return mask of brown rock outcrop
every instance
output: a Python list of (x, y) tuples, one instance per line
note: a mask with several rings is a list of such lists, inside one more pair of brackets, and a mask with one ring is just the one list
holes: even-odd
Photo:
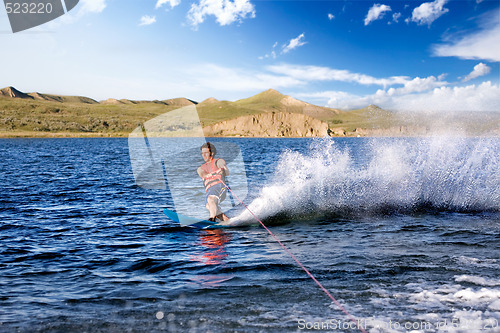
[(272, 112), (254, 115), (238, 117), (238, 118), (218, 123), (204, 128), (205, 136), (234, 136), (257, 137), (319, 137), (328, 136), (328, 124), (317, 119), (301, 114), (282, 112)]

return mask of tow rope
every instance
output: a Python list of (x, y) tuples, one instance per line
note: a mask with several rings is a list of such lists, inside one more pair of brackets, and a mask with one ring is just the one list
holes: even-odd
[(285, 251), (307, 274), (323, 291), (337, 306), (352, 322), (356, 324), (356, 328), (358, 328), (362, 333), (367, 333), (363, 328), (357, 319), (348, 312), (330, 293), (309, 271), (295, 256), (294, 254), (290, 252), (288, 248), (282, 244), (282, 243), (266, 226), (238, 197), (225, 183), (225, 182), (221, 180), (222, 183), (239, 202), (243, 205), (260, 224), (272, 237)]

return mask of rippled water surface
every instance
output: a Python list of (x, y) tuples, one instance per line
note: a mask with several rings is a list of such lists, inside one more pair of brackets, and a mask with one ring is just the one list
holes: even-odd
[[(43, 332), (151, 332), (158, 331), (187, 332), (227, 331), (256, 332), (298, 331), (309, 328), (346, 332), (358, 330), (339, 327), (350, 321), (262, 228), (254, 225), (248, 212), (238, 208), (230, 212), (236, 218), (246, 222), (239, 228), (205, 231), (180, 228), (162, 214), (163, 207), (174, 208), (169, 190), (147, 190), (136, 185), (130, 162), (127, 139), (2, 139), (0, 145), (0, 331)], [(245, 203), (353, 316), (361, 320), (369, 332), (407, 332), (408, 325), (417, 332), (500, 332), (500, 143), (498, 139), (433, 138), (429, 139), (372, 139), (354, 138), (321, 140), (303, 139), (225, 139), (240, 146), (245, 165), (249, 188)], [(199, 206), (204, 206), (201, 193)]]

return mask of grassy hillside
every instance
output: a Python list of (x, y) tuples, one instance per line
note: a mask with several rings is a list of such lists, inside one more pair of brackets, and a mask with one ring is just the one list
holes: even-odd
[(243, 116), (258, 114), (263, 112), (280, 111), (280, 101), (285, 96), (274, 90), (271, 89), (246, 99), (239, 100), (234, 102), (212, 100), (207, 103), (203, 102), (197, 105), (197, 109), (203, 126), (211, 125), (218, 122)]
[(59, 102), (0, 97), (0, 132), (2, 136), (20, 135), (35, 136), (51, 136), (48, 134), (80, 134), (86, 135), (96, 134), (101, 135), (126, 136), (141, 123), (159, 115), (177, 108), (178, 106), (153, 103), (127, 104), (113, 105), (107, 104), (88, 104), (80, 102)]
[[(126, 136), (140, 124), (155, 117), (183, 106), (197, 104), (187, 98), (177, 98), (165, 100), (145, 101), (119, 100), (109, 99), (100, 103), (87, 97), (75, 96), (62, 96), (34, 93), (23, 93), (12, 87), (0, 89), (0, 137), (14, 137), (18, 136), (35, 137), (68, 136)], [(312, 105), (281, 94), (274, 90), (270, 89), (252, 97), (232, 102), (210, 98), (196, 105), (202, 126), (211, 125), (222, 121), (244, 116), (270, 112), (280, 112), (301, 113), (327, 122), (331, 129), (339, 129), (339, 135), (418, 135), (425, 134), (428, 128), (455, 128), (471, 135), (480, 135), (485, 134), (500, 135), (500, 112), (482, 113), (477, 112), (471, 113), (429, 114), (395, 113), (384, 110), (372, 105), (358, 110), (344, 111)]]
[(46, 94), (36, 93), (28, 93), (27, 95), (32, 97), (36, 100), (50, 101), (54, 102), (65, 103), (73, 103), (94, 104), (98, 104), (98, 102), (90, 98), (81, 96), (63, 96)]
[(225, 101), (219, 101), (215, 99), (209, 99), (197, 105), (197, 109), (203, 126), (207, 126), (224, 120), (233, 119), (238, 117), (259, 114), (265, 112), (282, 112), (299, 113), (308, 115), (326, 122), (330, 122), (334, 116), (341, 116), (337, 114), (344, 112), (337, 110), (324, 107), (315, 106), (292, 98), (284, 95), (273, 89), (269, 89), (251, 97), (233, 102)]
[[(141, 123), (179, 107), (177, 103), (168, 105), (161, 101), (121, 103), (117, 104), (89, 104), (81, 102), (60, 102), (0, 97), (0, 136), (9, 136), (17, 134), (23, 136), (50, 136), (57, 133), (63, 137), (65, 132), (70, 135), (81, 135), (126, 136)], [(266, 98), (252, 98), (234, 102), (220, 101), (198, 104), (197, 109), (203, 126), (211, 125), (218, 122), (243, 116), (275, 111), (295, 111), (282, 107), (278, 99)], [(358, 110), (336, 114), (332, 113), (331, 118), (317, 117), (321, 120), (326, 121), (330, 127), (344, 127), (348, 132), (357, 128), (390, 127), (393, 123), (392, 113), (378, 109), (367, 108)], [(301, 113), (298, 108), (295, 113)]]

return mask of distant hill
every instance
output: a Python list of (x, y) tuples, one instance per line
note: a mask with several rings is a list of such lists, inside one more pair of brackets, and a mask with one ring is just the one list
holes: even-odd
[(29, 99), (33, 99), (33, 97), (20, 91), (13, 87), (5, 87), (7, 88), (0, 89), (0, 96), (4, 97), (15, 98)]
[(36, 92), (30, 93), (25, 93), (20, 91), (13, 87), (7, 87), (0, 90), (0, 96), (5, 97), (12, 98), (31, 99), (36, 100), (56, 102), (63, 103), (76, 103), (97, 104), (98, 102), (92, 99), (87, 97), (77, 96), (64, 96), (44, 94)]
[(199, 103), (200, 104), (210, 104), (216, 103), (220, 102), (216, 99), (212, 97), (211, 97), (209, 98), (208, 98)]
[(324, 107), (316, 106), (296, 99), (290, 96), (284, 95), (273, 89), (269, 89), (265, 91), (248, 98), (235, 101), (236, 102), (223, 101), (219, 101), (214, 98), (207, 99), (196, 106), (204, 126), (208, 126), (225, 120), (239, 117), (259, 114), (261, 113), (274, 112), (297, 113), (302, 114), (328, 122), (334, 117), (345, 112), (340, 110)]
[(105, 104), (103, 105), (110, 104), (114, 105), (125, 104), (145, 104), (150, 103), (161, 104), (165, 105), (182, 107), (183, 106), (193, 105), (197, 104), (197, 102), (184, 98), (176, 98), (164, 100), (160, 101), (161, 100), (147, 101), (137, 101), (125, 99), (117, 100), (118, 99), (109, 98), (109, 99), (99, 102), (101, 104)]
[(431, 113), (421, 114), (390, 112), (373, 105), (357, 110), (346, 111), (314, 105), (282, 94), (272, 88), (250, 97), (232, 102), (221, 100), (211, 97), (199, 103), (186, 98), (174, 98), (161, 100), (141, 101), (126, 99), (109, 99), (99, 102), (87, 97), (54, 95), (35, 92), (25, 93), (13, 87), (0, 88), (0, 137), (24, 136), (29, 137), (60, 136), (126, 136), (140, 124), (165, 113), (186, 106), (195, 105), (202, 124), (206, 132), (215, 135), (267, 137), (280, 136), (320, 136), (326, 133), (331, 136), (425, 136), (443, 128), (456, 128), (469, 135), (491, 135), (500, 136), (500, 112), (487, 113), (483, 112), (448, 114)]
[(298, 100), (290, 96), (282, 94), (274, 89), (270, 89), (249, 98), (236, 101), (235, 104), (242, 106), (254, 108), (258, 108), (262, 110), (296, 113), (300, 113), (324, 120), (328, 119), (342, 112), (340, 110), (317, 106)]
[(163, 102), (167, 105), (172, 105), (181, 107), (184, 106), (194, 105), (198, 104), (197, 102), (190, 100), (186, 98), (172, 98), (174, 99), (163, 100)]
[(34, 93), (28, 93), (28, 95), (33, 97), (34, 99), (64, 103), (75, 103), (94, 104), (98, 104), (98, 102), (90, 98), (81, 96), (65, 96), (55, 95), (43, 94), (36, 92)]

